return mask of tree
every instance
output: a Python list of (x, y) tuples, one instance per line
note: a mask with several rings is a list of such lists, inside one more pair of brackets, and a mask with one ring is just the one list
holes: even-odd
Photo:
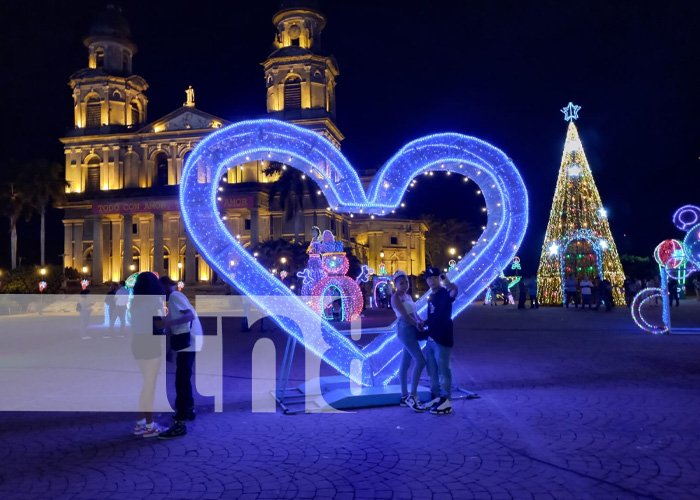
[(25, 194), (25, 201), (41, 218), (40, 233), (41, 266), (45, 267), (45, 218), (47, 208), (50, 202), (57, 203), (63, 203), (66, 199), (65, 192), (69, 184), (65, 179), (62, 164), (41, 160), (26, 166), (21, 177), (20, 183)]
[(311, 179), (294, 168), (279, 162), (272, 161), (263, 169), (263, 173), (268, 176), (278, 176), (271, 186), (270, 197), (272, 199), (277, 195), (279, 195), (280, 204), (285, 214), (285, 221), (294, 220), (294, 243), (300, 242), (299, 234), (300, 232), (298, 214), (304, 211), (304, 198), (308, 195), (312, 207), (316, 209), (318, 201), (317, 192), (317, 187)]
[(624, 303), (622, 287), (625, 278), (607, 217), (607, 213), (604, 209), (574, 121), (577, 117), (578, 107), (571, 104), (563, 110), (569, 123), (553, 201), (537, 274), (539, 284), (538, 291), (540, 304), (561, 305), (563, 301), (563, 274), (573, 274), (579, 279), (585, 276), (601, 276), (612, 283), (615, 303)]
[(470, 223), (466, 221), (458, 219), (452, 219), (440, 220), (430, 214), (424, 214), (419, 217), (428, 227), (425, 244), (426, 266), (445, 267), (449, 260), (454, 258), (448, 254), (449, 248), (455, 248), (457, 254), (453, 257), (455, 258), (459, 255), (465, 255), (472, 246), (472, 241), (479, 237), (479, 231)]
[(4, 217), (8, 217), (10, 224), (11, 254), (11, 270), (17, 268), (17, 222), (22, 214), (26, 212), (25, 198), (22, 192), (16, 187), (15, 183), (7, 183), (2, 189), (0, 193), (0, 211)]

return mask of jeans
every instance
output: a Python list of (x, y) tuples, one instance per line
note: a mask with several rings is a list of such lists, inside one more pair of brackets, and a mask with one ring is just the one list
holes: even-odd
[(403, 397), (408, 395), (407, 382), (408, 370), (411, 360), (414, 359), (414, 367), (411, 380), (411, 395), (416, 395), (421, 373), (425, 366), (426, 362), (417, 339), (417, 332), (416, 328), (405, 320), (399, 319), (397, 326), (397, 336), (399, 340), (404, 347), (403, 351), (401, 364), (399, 372), (399, 378)]
[(568, 308), (572, 300), (576, 308), (578, 307), (578, 301), (577, 292), (575, 291), (566, 291), (566, 307)]
[(191, 378), (193, 373), (193, 368), (196, 352), (177, 352), (175, 382), (176, 393), (175, 408), (178, 414), (182, 415), (186, 415), (190, 413), (194, 410), (194, 402)]
[(533, 293), (530, 293), (530, 296), (531, 308), (538, 308), (539, 306), (538, 298), (537, 296), (537, 292)]
[[(431, 382), (431, 391), (434, 397), (438, 395), (451, 400), (452, 375), (450, 365), (450, 360), (452, 348), (441, 345), (429, 338), (426, 345), (426, 351), (427, 367)], [(442, 386), (439, 382), (442, 381)]]
[(110, 318), (110, 330), (112, 330), (115, 324), (117, 319), (119, 319), (120, 325), (120, 333), (123, 333), (126, 325), (126, 306), (119, 306), (115, 305), (115, 306), (110, 307), (110, 315), (114, 314)]

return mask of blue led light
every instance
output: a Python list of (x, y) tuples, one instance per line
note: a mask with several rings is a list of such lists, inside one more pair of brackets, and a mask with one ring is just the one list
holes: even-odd
[[(498, 274), (514, 257), (526, 230), (528, 213), (528, 202), (525, 186), (512, 161), (500, 150), (481, 140), (455, 133), (430, 135), (407, 144), (382, 167), (372, 181), (366, 194), (355, 170), (333, 144), (319, 134), (289, 123), (267, 119), (235, 123), (210, 134), (191, 153), (183, 169), (180, 187), (180, 205), (186, 230), (205, 261), (227, 282), (243, 294), (248, 296), (282, 328), (340, 373), (365, 386), (387, 384), (397, 373), (402, 347), (394, 332), (381, 334), (362, 350), (325, 320), (320, 322), (320, 335), (305, 339), (298, 322), (318, 323), (318, 315), (300, 300), (295, 312), (296, 322), (275, 312), (274, 305), (277, 298), (297, 298), (286, 286), (268, 273), (228, 231), (217, 210), (217, 190), (219, 181), (229, 168), (247, 161), (278, 161), (297, 169), (317, 182), (332, 209), (337, 212), (381, 215), (397, 208), (412, 179), (424, 172), (441, 171), (463, 175), (474, 180), (483, 192), (488, 212), (488, 224), (478, 243), (448, 275), (460, 290), (453, 307), (453, 317), (460, 313)], [(361, 374), (353, 374), (350, 367), (355, 358), (362, 363)], [(417, 301), (417, 311), (424, 311), (427, 305), (426, 295)]]
[(567, 106), (561, 109), (561, 111), (565, 116), (565, 120), (570, 122), (578, 119), (578, 112), (581, 108), (581, 106), (575, 105), (571, 102)]

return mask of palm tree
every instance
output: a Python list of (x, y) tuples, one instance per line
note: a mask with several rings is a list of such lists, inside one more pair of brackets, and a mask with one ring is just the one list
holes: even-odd
[(317, 187), (311, 179), (294, 168), (279, 162), (269, 162), (267, 166), (263, 169), (263, 173), (268, 176), (278, 176), (271, 186), (270, 197), (272, 199), (279, 193), (280, 203), (285, 213), (285, 221), (294, 220), (294, 243), (300, 242), (299, 235), (300, 230), (298, 213), (303, 212), (304, 204), (304, 199), (307, 194), (313, 208), (317, 207), (318, 200), (317, 195)]
[(11, 247), (11, 269), (16, 269), (17, 265), (17, 232), (16, 230), (17, 222), (26, 209), (23, 195), (16, 187), (14, 183), (8, 183), (0, 194), (0, 211), (2, 215), (8, 218), (10, 223)]
[(26, 197), (25, 202), (35, 211), (39, 214), (41, 220), (40, 233), (41, 267), (45, 267), (45, 223), (46, 209), (51, 201), (55, 204), (65, 202), (65, 192), (69, 184), (65, 179), (62, 164), (41, 160), (27, 166), (23, 176), (22, 183)]

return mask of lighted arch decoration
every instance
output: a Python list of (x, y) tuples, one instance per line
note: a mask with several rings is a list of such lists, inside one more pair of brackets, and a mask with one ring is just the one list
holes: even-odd
[(607, 249), (607, 241), (599, 237), (591, 229), (580, 229), (566, 233), (561, 239), (560, 244), (561, 251), (559, 256), (562, 281), (562, 290), (565, 273), (565, 256), (567, 247), (575, 241), (586, 241), (591, 244), (592, 249), (596, 256), (596, 269), (598, 277), (603, 280), (602, 252)]
[(665, 294), (663, 289), (651, 287), (641, 290), (634, 298), (631, 305), (631, 311), (632, 317), (638, 327), (652, 334), (660, 334), (667, 333), (669, 329), (668, 325), (671, 320), (667, 320), (668, 310), (667, 306), (662, 308), (662, 325), (653, 324), (644, 318), (641, 310), (645, 303), (656, 297), (660, 297), (663, 302)]
[[(671, 306), (668, 292), (668, 277), (673, 278), (680, 282), (700, 267), (700, 207), (692, 205), (685, 205), (677, 210), (672, 217), (674, 225), (679, 229), (687, 232), (682, 242), (671, 239), (662, 241), (655, 249), (653, 255), (659, 267), (661, 281), (660, 288), (646, 288), (639, 293), (633, 301), (631, 313), (634, 321), (642, 329), (653, 334), (672, 333), (670, 310)], [(662, 325), (654, 325), (645, 320), (642, 314), (641, 309), (645, 302), (656, 296), (662, 298)], [(677, 330), (699, 332), (699, 328), (682, 328)]]
[[(265, 119), (235, 123), (210, 134), (199, 143), (184, 165), (180, 187), (180, 204), (186, 230), (208, 264), (227, 282), (241, 293), (248, 296), (290, 335), (340, 373), (363, 386), (387, 385), (398, 369), (402, 347), (393, 332), (383, 333), (363, 349), (339, 332), (329, 322), (321, 321), (321, 331), (318, 340), (305, 342), (299, 325), (285, 316), (274, 314), (271, 308), (277, 298), (300, 300), (292, 292), (258, 263), (229, 232), (222, 221), (217, 204), (218, 183), (229, 166), (255, 160), (278, 161), (297, 169), (314, 179), (322, 190), (332, 210), (345, 213), (385, 214), (396, 208), (413, 178), (427, 171), (452, 172), (470, 177), (482, 189), (488, 212), (487, 225), (477, 244), (448, 275), (460, 289), (453, 307), (453, 317), (460, 313), (514, 257), (526, 230), (528, 215), (528, 202), (525, 186), (511, 159), (498, 149), (479, 139), (454, 133), (435, 134), (410, 142), (392, 157), (379, 171), (365, 194), (356, 170), (331, 142), (319, 134), (295, 125), (275, 120)], [(311, 308), (299, 301), (297, 313), (311, 324), (319, 318)], [(417, 301), (417, 310), (424, 311), (427, 300), (425, 295)], [(211, 170), (211, 180), (201, 179), (199, 172)], [(362, 365), (359, 373), (350, 367), (358, 362)]]

